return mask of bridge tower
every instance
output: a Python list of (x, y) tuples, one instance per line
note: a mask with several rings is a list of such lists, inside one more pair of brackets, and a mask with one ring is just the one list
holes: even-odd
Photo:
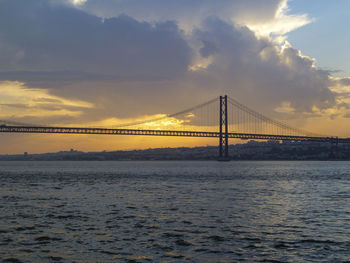
[(220, 113), (219, 124), (220, 129), (219, 144), (219, 160), (223, 160), (224, 161), (229, 159), (228, 148), (228, 121), (229, 123), (228, 116), (228, 110), (227, 95), (223, 96), (220, 96), (220, 110), (219, 115)]

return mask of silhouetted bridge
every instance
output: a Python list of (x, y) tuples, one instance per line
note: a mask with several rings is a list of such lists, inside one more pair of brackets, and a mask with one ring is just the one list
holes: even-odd
[[(350, 138), (342, 138), (316, 135), (300, 129), (293, 128), (283, 123), (269, 118), (253, 110), (226, 96), (220, 96), (220, 97), (197, 106), (171, 115), (167, 115), (163, 117), (120, 125), (118, 128), (100, 128), (78, 127), (53, 127), (47, 126), (25, 125), (16, 122), (0, 120), (0, 132), (7, 133), (33, 133), (56, 134), (84, 134), (107, 135), (122, 135), (163, 136), (190, 137), (198, 137), (219, 138), (219, 156), (222, 158), (228, 158), (228, 144), (229, 139), (245, 139), (268, 140), (287, 141), (310, 142), (320, 142), (336, 144), (341, 143), (350, 143)], [(179, 130), (137, 128), (129, 129), (124, 127), (133, 127), (145, 126), (153, 124), (161, 123), (166, 120), (173, 120), (180, 121)], [(218, 131), (203, 131), (193, 130), (202, 127), (206, 129), (215, 129)], [(214, 110), (219, 110), (219, 114), (213, 114)], [(228, 105), (234, 106), (230, 110)], [(235, 132), (230, 131), (234, 128)], [(216, 104), (219, 99), (219, 105)]]

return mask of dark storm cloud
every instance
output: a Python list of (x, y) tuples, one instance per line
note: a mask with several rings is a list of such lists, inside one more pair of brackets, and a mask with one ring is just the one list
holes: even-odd
[[(311, 59), (302, 55), (299, 51), (288, 45), (282, 49), (269, 38), (258, 38), (248, 27), (235, 25), (230, 18), (235, 18), (239, 21), (268, 21), (274, 18), (283, 0), (250, 1), (242, 0), (229, 1), (193, 0), (146, 0), (142, 1), (130, 0), (90, 0), (77, 8), (67, 0), (0, 0), (0, 79), (26, 82), (29, 87), (40, 87), (51, 88), (50, 92), (58, 96), (88, 101), (94, 104), (95, 108), (81, 109), (85, 113), (79, 117), (79, 121), (85, 122), (112, 117), (126, 117), (162, 113), (172, 113), (225, 93), (258, 110), (271, 113), (284, 102), (289, 102), (296, 112), (312, 112), (314, 105), (322, 110), (335, 105), (335, 95), (327, 88), (332, 85), (329, 72), (317, 69)], [(194, 65), (202, 59), (210, 59), (210, 65), (197, 71), (188, 71), (189, 67)], [(191, 31), (182, 32), (177, 24), (191, 24)], [(78, 122), (73, 118), (68, 119), (73, 122)], [(175, 23), (167, 19), (176, 19)]]
[(84, 80), (108, 80), (121, 79), (123, 78), (116, 74), (112, 75), (113, 74), (109, 75), (101, 73), (85, 72), (72, 70), (56, 71), (42, 71), (19, 70), (15, 71), (6, 71), (0, 72), (0, 79), (5, 80), (12, 81), (16, 81), (20, 80), (29, 83), (35, 83), (39, 81), (44, 82), (51, 81), (63, 83), (66, 82), (72, 82)]
[[(211, 61), (208, 67), (194, 71), (190, 71), (178, 78), (166, 81), (122, 82), (105, 82), (102, 87), (109, 96), (101, 100), (104, 106), (96, 107), (102, 110), (90, 110), (89, 117), (94, 116), (98, 119), (104, 116), (128, 116), (142, 112), (150, 114), (163, 113), (171, 113), (225, 93), (258, 110), (271, 116), (280, 117), (275, 110), (284, 105), (290, 105), (297, 117), (301, 113), (312, 113), (315, 106), (321, 110), (334, 107), (336, 103), (335, 95), (328, 87), (333, 84), (329, 72), (317, 69), (312, 59), (303, 55), (296, 49), (287, 44), (282, 49), (268, 38), (259, 38), (247, 27), (234, 25), (217, 18), (213, 17), (208, 19), (188, 37), (192, 42), (197, 44), (193, 48), (197, 50), (201, 59), (206, 58)], [(85, 84), (85, 94), (96, 94), (93, 88), (94, 84)], [(132, 111), (128, 105), (133, 105)]]
[(119, 75), (126, 79), (167, 79), (183, 74), (191, 60), (191, 50), (183, 37), (182, 33), (174, 22), (165, 22), (153, 24), (139, 22), (129, 16), (123, 15), (105, 20), (68, 6), (53, 4), (45, 0), (0, 0), (0, 78), (7, 80), (25, 80), (38, 79), (49, 80), (83, 78), (89, 77), (97, 79), (118, 79)]

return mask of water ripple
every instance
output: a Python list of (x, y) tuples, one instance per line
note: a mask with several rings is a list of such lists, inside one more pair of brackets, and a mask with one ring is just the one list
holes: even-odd
[(0, 253), (2, 262), (202, 262), (347, 262), (350, 245), (350, 194), (350, 162), (235, 162), (227, 163), (205, 162), (13, 162), (2, 162), (0, 166)]

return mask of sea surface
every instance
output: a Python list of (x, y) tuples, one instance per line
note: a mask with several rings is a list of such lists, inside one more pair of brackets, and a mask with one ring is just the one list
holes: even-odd
[(350, 262), (350, 162), (190, 162), (156, 162), (0, 162), (0, 259), (5, 262), (209, 262)]

